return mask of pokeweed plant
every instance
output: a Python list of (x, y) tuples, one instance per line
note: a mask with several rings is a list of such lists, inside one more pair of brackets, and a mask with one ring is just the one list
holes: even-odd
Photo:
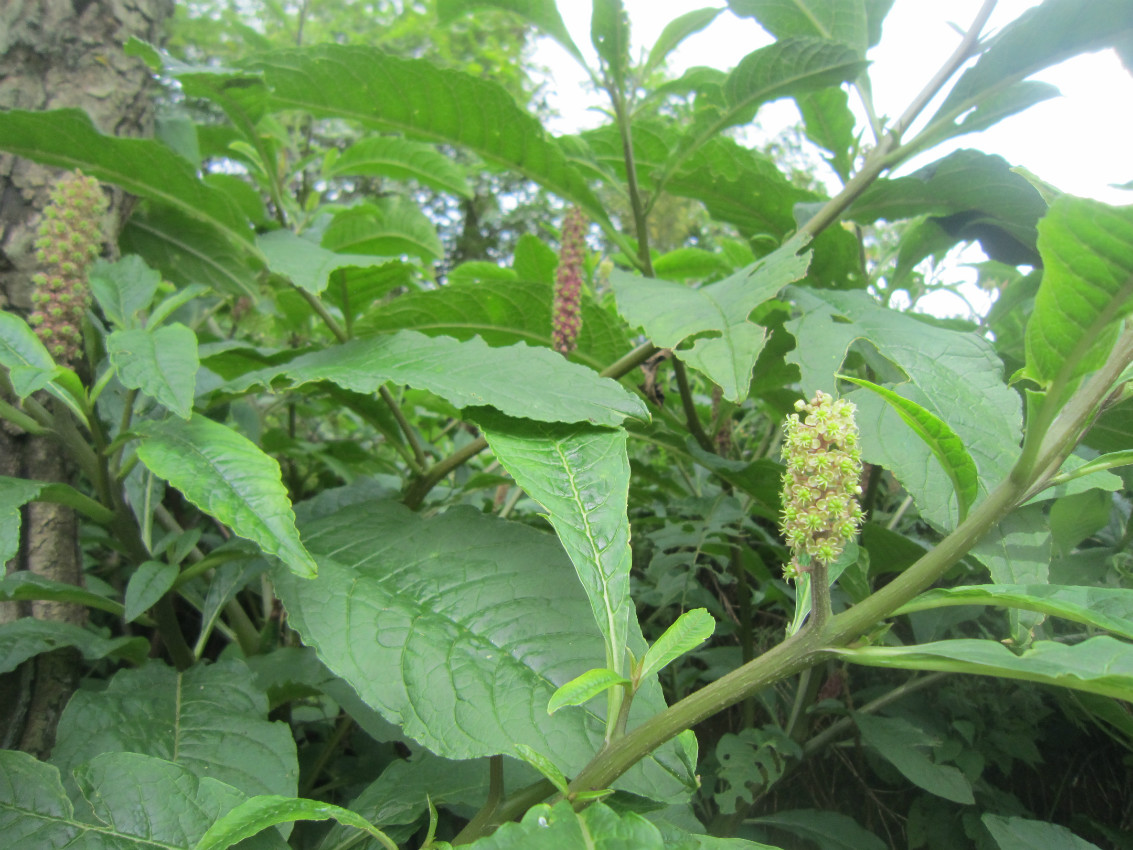
[[(840, 736), (853, 736), (931, 798), (960, 807), (981, 846), (1020, 847), (1039, 831), (1087, 847), (1064, 827), (1024, 817), (984, 792), (979, 770), (950, 765), (913, 721), (880, 711), (952, 672), (1042, 683), (1080, 694), (1093, 717), (1121, 718), (1115, 700), (1133, 700), (1133, 590), (1128, 587), (1129, 500), (1119, 469), (1133, 461), (1128, 382), (1133, 361), (1133, 211), (1052, 192), (998, 158), (963, 148), (901, 178), (893, 171), (941, 142), (985, 128), (1057, 93), (1027, 77), (1074, 54), (1118, 44), (1133, 32), (1133, 2), (1048, 0), (987, 38), (988, 1), (939, 72), (896, 120), (871, 110), (867, 50), (878, 42), (889, 2), (777, 3), (737, 0), (677, 17), (640, 62), (630, 56), (630, 24), (619, 0), (593, 0), (594, 67), (570, 38), (553, 3), (441, 0), (442, 26), (482, 6), (506, 9), (561, 43), (605, 98), (609, 124), (557, 138), (493, 81), (371, 48), (328, 44), (251, 54), (231, 68), (185, 65), (138, 41), (127, 48), (170, 85), (224, 113), (228, 123), (198, 128), (200, 161), (159, 141), (107, 137), (80, 110), (0, 113), (0, 149), (122, 188), (142, 201), (120, 237), (121, 258), (86, 271), (94, 306), (59, 348), (40, 339), (49, 319), (0, 312), (1, 414), (12, 427), (53, 436), (81, 472), (79, 485), (0, 479), (4, 560), (18, 554), (21, 505), (41, 498), (71, 505), (87, 519), (85, 589), (13, 571), (0, 584), (4, 600), (61, 599), (90, 607), (90, 628), (23, 618), (0, 626), (5, 670), (62, 645), (78, 648), (100, 686), (78, 690), (62, 716), (50, 761), (0, 750), (0, 831), (18, 846), (171, 847), (710, 847), (738, 832), (731, 846), (765, 847), (775, 828), (825, 844), (832, 832), (865, 848), (882, 843), (843, 812), (762, 812), (767, 789)], [(509, 267), (480, 261), (440, 271), (445, 246), (417, 202), (426, 191), (468, 197), (478, 168), (512, 170), (568, 204), (559, 255), (537, 238), (520, 239)], [(986, 323), (949, 323), (883, 306), (895, 290), (918, 291), (920, 262), (978, 239), (1005, 283)], [(736, 139), (765, 103), (790, 97), (843, 187), (830, 197), (792, 182), (768, 156)], [(665, 57), (722, 13), (753, 17), (776, 38), (729, 70), (701, 68), (664, 80)], [(847, 666), (923, 671), (820, 730), (811, 703), (837, 698)], [(962, 604), (1007, 610), (978, 636), (918, 641), (924, 613)], [(703, 238), (657, 248), (653, 226), (674, 197), (699, 205)], [(897, 221), (895, 265), (873, 259), (870, 227)], [(856, 130), (848, 91), (864, 99), (872, 144)], [(601, 232), (601, 274), (586, 238), (586, 219)], [(287, 127), (308, 128), (305, 154), (287, 146)], [(714, 736), (705, 720), (728, 715), (732, 732)], [(72, 360), (72, 337), (82, 332), (86, 360)], [(358, 196), (362, 179), (380, 179), (379, 192)], [(836, 670), (819, 692), (814, 670)], [(695, 727), (715, 748), (700, 756)]]

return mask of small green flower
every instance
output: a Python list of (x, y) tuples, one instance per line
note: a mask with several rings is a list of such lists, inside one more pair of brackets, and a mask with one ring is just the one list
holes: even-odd
[[(797, 413), (787, 418), (783, 452), (786, 469), (783, 478), (783, 506), (781, 530), (794, 555), (786, 571), (788, 577), (808, 570), (810, 563), (817, 560), (828, 564), (837, 559), (846, 545), (857, 532), (863, 514), (855, 496), (860, 495), (861, 461), (857, 427), (854, 419), (855, 405), (844, 400), (836, 400), (820, 390), (808, 404), (800, 400), (796, 405)], [(805, 555), (806, 567), (800, 558)]]

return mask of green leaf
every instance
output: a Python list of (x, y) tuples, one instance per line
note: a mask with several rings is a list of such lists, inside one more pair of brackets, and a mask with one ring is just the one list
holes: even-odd
[(733, 814), (741, 807), (751, 805), (756, 797), (770, 789), (783, 775), (792, 761), (802, 761), (803, 751), (799, 744), (777, 726), (769, 724), (761, 729), (751, 728), (742, 729), (738, 734), (726, 733), (720, 737), (714, 754), (719, 765), (717, 777), (721, 784), (712, 796), (723, 814)]
[(625, 93), (626, 74), (630, 64), (630, 23), (622, 0), (592, 0), (591, 35), (591, 42), (602, 62), (605, 73), (618, 92)]
[(147, 266), (142, 258), (135, 255), (127, 255), (113, 264), (99, 259), (93, 264), (88, 274), (88, 282), (93, 296), (111, 324), (120, 329), (140, 327), (139, 314), (150, 306), (161, 280), (161, 274)]
[(935, 146), (950, 138), (987, 129), (1002, 120), (1041, 102), (1060, 96), (1059, 89), (1051, 84), (1035, 81), (1022, 81), (982, 96), (975, 107), (959, 115), (941, 116), (940, 122), (929, 125), (917, 138), (917, 146), (926, 149)]
[(534, 25), (553, 38), (581, 62), (583, 58), (581, 52), (571, 38), (553, 0), (438, 0), (437, 7), (438, 20), (444, 24), (473, 9), (487, 7), (507, 10)]
[(561, 708), (569, 706), (580, 706), (612, 687), (629, 683), (628, 679), (615, 671), (604, 668), (596, 668), (587, 671), (558, 688), (549, 701), (547, 708), (548, 714), (553, 714)]
[(1052, 542), (1057, 552), (1062, 555), (1068, 554), (1086, 540), (1108, 525), (1114, 508), (1114, 500), (1112, 494), (1099, 490), (1090, 490), (1080, 493), (1058, 498), (1052, 504), (1048, 515)]
[(151, 560), (141, 563), (131, 576), (126, 591), (125, 598), (124, 619), (128, 622), (132, 622), (159, 601), (164, 594), (172, 587), (179, 574), (179, 570), (175, 565), (164, 562)]
[(649, 73), (662, 65), (671, 52), (677, 48), (685, 39), (709, 26), (723, 9), (709, 7), (694, 10), (683, 14), (669, 22), (661, 32), (649, 53), (642, 70), (643, 77), (648, 77)]
[(1117, 338), (1122, 320), (1133, 312), (1133, 208), (1115, 208), (1092, 200), (1063, 196), (1057, 199), (1039, 225), (1038, 244), (1044, 267), (1043, 277), (1026, 331), (1026, 374), (1045, 388), (1057, 380), (1068, 387), (1080, 377), (1102, 365)]
[(642, 679), (657, 673), (674, 660), (692, 650), (711, 637), (715, 630), (715, 621), (706, 609), (700, 608), (684, 612), (649, 648), (642, 662), (640, 677)]
[(748, 820), (751, 824), (772, 826), (813, 842), (822, 850), (885, 850), (886, 846), (877, 836), (861, 827), (853, 818), (834, 812), (819, 810), (791, 810)]
[(517, 241), (514, 256), (513, 267), (518, 280), (538, 282), (553, 287), (559, 261), (558, 254), (542, 239), (532, 234), (521, 234)]
[[(334, 216), (322, 237), (322, 246), (334, 252), (376, 255), (387, 258), (405, 254), (418, 257), (425, 263), (443, 258), (444, 250), (433, 223), (411, 199), (399, 195), (380, 199), (372, 203), (362, 203), (339, 212)], [(363, 265), (357, 261), (351, 265)]]
[(715, 336), (698, 337), (689, 349), (676, 352), (680, 358), (721, 386), (725, 398), (738, 404), (746, 397), (751, 379), (751, 372), (766, 340), (765, 329), (747, 320), (750, 312), (791, 282), (800, 279), (806, 272), (810, 255), (799, 255), (800, 242), (795, 239), (763, 259), (719, 282), (696, 289), (672, 282), (638, 277), (615, 269), (610, 276), (620, 313), (631, 325), (642, 326), (653, 344), (663, 348), (675, 348), (688, 338), (706, 332), (715, 332)]
[[(519, 341), (551, 348), (551, 314), (553, 291), (551, 284), (530, 281), (477, 279), (461, 281), (433, 290), (405, 294), (384, 305), (355, 326), (359, 335), (404, 329), (420, 331), (431, 336), (444, 335), (464, 340), (479, 334), (489, 346), (502, 347)], [(582, 323), (577, 349), (570, 357), (600, 371), (623, 355), (632, 346), (623, 324), (615, 315), (599, 306), (588, 294), (583, 294), (581, 303)]]
[(518, 107), (510, 93), (500, 85), (456, 71), (441, 69), (429, 60), (405, 60), (390, 56), (377, 47), (322, 45), (317, 47), (269, 52), (248, 63), (249, 67), (262, 72), (272, 92), (272, 105), (278, 109), (300, 109), (320, 117), (336, 117), (360, 121), (365, 125), (402, 132), (419, 138), (462, 146), (475, 152), (489, 162), (508, 167), (583, 207), (591, 218), (610, 228), (608, 217), (581, 175), (568, 165), (559, 149), (546, 135), (538, 119)]
[(569, 801), (562, 801), (552, 806), (545, 804), (537, 805), (528, 810), (520, 823), (505, 823), (492, 835), (468, 845), (476, 850), (528, 850), (537, 847), (541, 850), (620, 850), (628, 848), (635, 850), (664, 850), (669, 847), (658, 828), (640, 815), (633, 812), (619, 813), (601, 803), (596, 803), (575, 814)]
[(210, 188), (198, 179), (191, 164), (161, 143), (154, 140), (107, 136), (98, 131), (87, 114), (78, 108), (43, 112), (9, 111), (0, 114), (0, 148), (43, 164), (69, 169), (78, 169), (102, 181), (114, 184), (137, 196), (162, 202), (216, 229), (237, 244), (251, 245), (252, 232), (244, 216), (223, 192)]
[(45, 501), (72, 507), (100, 524), (110, 524), (113, 520), (113, 512), (66, 484), (0, 476), (0, 563), (5, 563), (15, 557), (19, 546), (21, 523), (21, 508), (30, 501)]
[[(544, 754), (569, 775), (575, 775), (603, 744), (605, 724), (598, 704), (548, 717), (545, 707), (556, 688), (591, 667), (603, 656), (603, 641), (593, 625), (589, 604), (562, 546), (554, 537), (521, 524), (496, 520), (464, 506), (427, 519), (395, 502), (371, 501), (349, 506), (303, 526), (305, 538), (319, 562), (319, 576), (304, 582), (277, 568), (273, 578), (292, 625), (332, 671), (346, 680), (370, 707), (435, 753), (459, 760), (514, 752), (520, 742)], [(691, 781), (673, 745), (666, 745), (641, 762), (617, 786), (658, 799), (676, 798), (687, 792), (681, 776)], [(657, 682), (645, 684), (635, 698), (630, 723), (639, 722), (665, 706)], [(637, 625), (632, 623), (631, 646), (645, 650)]]
[[(157, 846), (169, 850), (191, 850), (210, 824), (243, 799), (241, 792), (213, 778), (198, 778), (184, 768), (160, 759), (132, 753), (101, 754), (75, 772), (84, 803), (79, 805), (77, 812), (63, 785), (58, 769), (21, 752), (5, 750), (0, 751), (0, 830), (11, 847), (44, 848), (81, 847), (90, 850), (151, 850)], [(274, 831), (243, 846), (248, 850), (286, 850), (287, 843)]]
[[(1048, 579), (1051, 556), (1051, 535), (1049, 525), (1043, 515), (1042, 506), (1035, 504), (1018, 509), (993, 527), (971, 550), (971, 554), (988, 568), (993, 584), (1044, 584)], [(1030, 631), (1042, 621), (1044, 617), (1013, 609), (1010, 613), (1011, 637), (1023, 646), (1030, 641)]]
[(78, 649), (86, 659), (92, 661), (108, 657), (121, 658), (132, 663), (141, 663), (148, 653), (148, 641), (141, 637), (108, 639), (88, 629), (69, 623), (34, 619), (29, 617), (0, 625), (0, 673), (7, 673), (19, 666), (22, 662), (38, 654), (69, 646)]
[(389, 263), (389, 259), (368, 254), (339, 254), (286, 230), (277, 230), (257, 237), (257, 243), (265, 256), (270, 270), (287, 278), (295, 285), (312, 294), (318, 295), (326, 289), (334, 272), (340, 269), (379, 266)]
[[(1051, 486), (1059, 487), (1087, 476), (1094, 475), (1098, 472), (1133, 464), (1133, 450), (1123, 450), (1103, 454), (1075, 468), (1063, 471), (1050, 482)], [(1121, 485), (1115, 482), (1113, 486), (1108, 486), (1103, 489), (1115, 490), (1121, 489)], [(1061, 493), (1058, 495), (1070, 495), (1070, 493)]]
[(446, 337), (429, 337), (409, 330), (384, 336), (357, 340), (301, 356), (287, 364), (246, 374), (225, 387), (238, 392), (256, 384), (269, 385), (277, 377), (286, 376), (294, 386), (323, 379), (355, 392), (371, 393), (387, 381), (427, 389), (459, 407), (491, 405), (508, 414), (546, 421), (590, 421), (605, 425), (617, 425), (627, 416), (649, 419), (643, 403), (611, 379), (603, 378), (589, 369), (567, 361), (554, 351), (519, 344), (503, 348), (490, 348), (479, 338), (461, 341)]
[(809, 37), (838, 42), (854, 47), (863, 55), (869, 43), (868, 18), (864, 0), (728, 0), (729, 7), (738, 16), (755, 18), (762, 27), (778, 39), (797, 37)]
[(1133, 641), (1133, 590), (1122, 588), (1110, 588), (1062, 585), (1037, 584), (1033, 585), (981, 585), (934, 589), (920, 595), (895, 612), (901, 614), (947, 606), (968, 605), (993, 605), (1024, 609), (1058, 617), (1109, 631)]
[[(861, 351), (875, 371), (886, 375), (893, 391), (919, 405), (947, 424), (968, 450), (980, 474), (981, 486), (1004, 479), (1019, 452), (1022, 412), (1018, 394), (1003, 383), (1003, 366), (989, 343), (979, 335), (943, 329), (915, 316), (883, 308), (865, 293), (793, 289), (788, 294), (803, 312), (801, 318), (785, 323), (798, 342), (785, 359), (800, 366), (802, 391), (808, 395), (818, 389), (837, 394), (836, 375), (850, 351)], [(907, 438), (907, 425), (881, 397), (858, 391), (849, 396), (857, 405), (864, 460), (889, 468), (913, 497), (923, 517), (940, 528), (949, 528), (956, 522), (957, 510), (954, 487), (926, 444)]]
[(23, 318), (5, 311), (0, 311), (0, 365), (10, 370), (10, 378), (16, 394), (22, 399), (43, 388), (53, 379), (57, 368), (52, 358), (34, 331)]
[[(519, 757), (546, 778), (561, 793), (565, 795), (569, 792), (569, 784), (566, 778), (551, 760), (526, 744), (516, 744), (515, 750)], [(569, 687), (570, 683), (568, 683), (562, 687)], [(554, 713), (548, 710), (549, 714)]]
[(123, 385), (131, 389), (139, 389), (182, 418), (187, 419), (191, 416), (199, 365), (196, 334), (180, 322), (150, 330), (137, 329), (113, 331), (106, 339), (107, 353)]
[(657, 277), (667, 280), (682, 280), (690, 278), (702, 278), (714, 276), (720, 273), (733, 270), (733, 266), (723, 254), (717, 253), (694, 247), (679, 248), (655, 258), (653, 262), (654, 273)]
[(295, 795), (298, 773), (294, 740), (286, 723), (267, 721), (267, 696), (254, 685), (250, 671), (242, 661), (228, 660), (179, 672), (155, 660), (138, 669), (118, 671), (104, 691), (82, 690), (75, 693), (60, 719), (56, 746), (51, 761), (65, 773), (103, 752), (135, 752), (171, 760), (201, 778), (211, 777), (231, 785), (247, 795), (266, 794)]
[(893, 391), (866, 380), (839, 374), (838, 378), (868, 389), (882, 397), (925, 444), (937, 459), (952, 483), (958, 502), (958, 521), (962, 522), (979, 492), (978, 472), (975, 464), (961, 440), (943, 420), (914, 402), (899, 395)]
[(106, 611), (120, 617), (124, 610), (121, 603), (72, 584), (49, 579), (36, 573), (21, 570), (12, 572), (0, 580), (0, 601), (22, 601), (43, 600), (73, 603)]
[(875, 716), (856, 711), (854, 718), (864, 743), (888, 761), (913, 784), (931, 793), (962, 805), (973, 805), (975, 801), (970, 781), (955, 766), (936, 764), (924, 750), (930, 749), (934, 741), (924, 732), (904, 719)]
[(384, 847), (395, 850), (397, 846), (383, 833), (354, 812), (332, 804), (308, 799), (270, 795), (264, 795), (251, 798), (235, 806), (209, 827), (195, 846), (195, 850), (224, 850), (277, 824), (298, 821), (320, 821), (332, 819), (341, 824), (355, 828), (373, 837)]
[(143, 438), (137, 449), (138, 456), (153, 473), (181, 491), (189, 501), (227, 525), (239, 536), (257, 543), (265, 552), (281, 559), (290, 570), (303, 577), (313, 576), (318, 568), (300, 540), (294, 525), (294, 517), (277, 462), (236, 431), (195, 414), (188, 422), (178, 420), (144, 423), (137, 429)]
[(1079, 837), (1065, 827), (1057, 824), (1016, 817), (1008, 817), (987, 813), (981, 815), (981, 820), (990, 833), (1000, 850), (1032, 850), (1039, 847), (1045, 850), (1101, 850), (1096, 845)]
[(900, 669), (927, 670), (995, 676), (1058, 686), (1126, 700), (1133, 698), (1133, 645), (1107, 636), (1098, 636), (1074, 645), (1067, 645), (1049, 641), (1035, 642), (1031, 648), (1017, 656), (1001, 643), (988, 640), (962, 639), (899, 647), (870, 647), (830, 650), (835, 654), (857, 664)]
[(848, 180), (853, 170), (853, 156), (856, 146), (854, 131), (856, 122), (848, 103), (848, 93), (840, 88), (829, 88), (799, 96), (796, 100), (804, 123), (807, 138), (829, 152), (831, 156), (827, 161), (844, 182)]
[(485, 409), (473, 415), (498, 460), (524, 490), (544, 508), (587, 593), (595, 620), (607, 644), (606, 666), (623, 675), (628, 622), (636, 616), (629, 592), (629, 576), (632, 559), (629, 544), (630, 529), (627, 514), (629, 464), (626, 450), (627, 434), (623, 431), (584, 426), (537, 423), (508, 419)]
[(355, 176), (379, 176), (402, 180), (413, 180), (442, 192), (446, 192), (470, 199), (474, 194), (466, 179), (463, 168), (453, 159), (438, 152), (433, 146), (398, 137), (386, 136), (371, 136), (356, 143), (342, 152), (324, 172), (324, 177)]

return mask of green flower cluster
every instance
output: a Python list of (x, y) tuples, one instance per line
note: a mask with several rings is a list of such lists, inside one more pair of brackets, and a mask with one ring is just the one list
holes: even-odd
[(78, 361), (82, 345), (81, 324), (90, 299), (85, 272), (101, 250), (102, 240), (101, 224), (108, 202), (97, 180), (77, 173), (62, 180), (52, 190), (36, 239), (37, 257), (43, 271), (34, 275), (32, 299), (35, 309), (28, 320), (55, 360), (63, 365), (71, 365)]
[(554, 349), (565, 355), (574, 350), (581, 327), (581, 306), (582, 272), (586, 249), (585, 238), (588, 223), (582, 210), (573, 206), (567, 212), (562, 226), (560, 258), (556, 273), (552, 320), (552, 337)]
[[(834, 398), (820, 390), (809, 403), (798, 400), (795, 413), (788, 418), (783, 453), (786, 469), (783, 478), (783, 506), (781, 531), (794, 555), (788, 574), (809, 570), (809, 563), (819, 560), (826, 564), (835, 561), (858, 530), (863, 513), (856, 497), (862, 492), (859, 482), (862, 468), (858, 428), (854, 419), (855, 404)], [(802, 554), (808, 555), (807, 565), (799, 563)]]

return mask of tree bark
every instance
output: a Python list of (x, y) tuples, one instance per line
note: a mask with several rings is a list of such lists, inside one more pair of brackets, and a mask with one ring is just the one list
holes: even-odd
[[(139, 59), (126, 57), (122, 46), (131, 35), (156, 44), (172, 8), (172, 0), (6, 0), (0, 3), (0, 109), (46, 110), (70, 107), (83, 108), (103, 133), (122, 136), (147, 136), (153, 129), (153, 110), (150, 72)], [(47, 194), (62, 172), (0, 152), (0, 308), (26, 316), (31, 308), (31, 278), (37, 269), (34, 242)], [(35, 669), (22, 668), (0, 679), (0, 729), (4, 730), (2, 746), (20, 748), (43, 758), (51, 749), (57, 719), (79, 679), (77, 652), (56, 650), (25, 663)], [(7, 570), (28, 570), (57, 581), (82, 585), (82, 562), (78, 544), (78, 523), (71, 509), (35, 502), (24, 509), (20, 551)], [(0, 475), (72, 483), (74, 475), (57, 443), (50, 436), (34, 437), (5, 422), (0, 422)], [(86, 612), (81, 606), (48, 602), (26, 604), (0, 603), (0, 624), (25, 616), (82, 624)], [(112, 200), (105, 233), (107, 245), (113, 246), (130, 202), (125, 193), (105, 187)]]

